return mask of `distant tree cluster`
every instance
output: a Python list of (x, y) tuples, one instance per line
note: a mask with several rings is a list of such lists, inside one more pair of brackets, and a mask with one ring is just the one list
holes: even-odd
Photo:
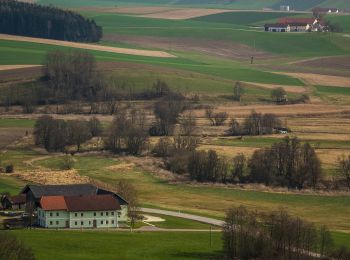
[(272, 134), (278, 129), (282, 127), (282, 123), (280, 119), (275, 115), (270, 113), (264, 114), (255, 112), (257, 111), (252, 111), (250, 115), (245, 119), (242, 125), (236, 120), (232, 119), (229, 124), (228, 134), (233, 136), (252, 135), (250, 136), (261, 135)]
[(102, 132), (102, 129), (98, 119), (94, 118), (89, 121), (81, 120), (73, 120), (67, 121), (60, 119), (55, 119), (50, 116), (42, 116), (37, 120), (35, 125), (34, 130), (35, 143), (44, 147), (47, 151), (51, 152), (56, 151), (64, 152), (67, 145), (76, 145), (79, 152), (82, 144), (97, 134)]
[[(302, 189), (307, 187), (316, 188), (320, 181), (322, 172), (321, 167), (321, 163), (313, 147), (308, 143), (301, 143), (299, 139), (286, 137), (281, 141), (272, 145), (271, 147), (255, 151), (250, 159), (246, 158), (243, 154), (236, 155), (231, 161), (218, 155), (216, 151), (212, 150), (206, 151), (195, 151), (199, 140), (192, 136), (179, 136), (172, 141), (170, 138), (161, 138), (153, 150), (155, 155), (164, 158), (168, 169), (179, 174), (188, 173), (190, 178), (199, 182), (241, 183), (262, 183), (268, 186), (282, 186), (284, 187)], [(178, 137), (185, 145), (178, 147), (175, 145)]]
[(100, 75), (97, 74), (96, 69), (96, 62), (94, 56), (86, 52), (71, 52), (55, 51), (47, 54), (45, 61), (44, 72), (44, 78), (53, 97), (57, 100), (66, 100), (85, 99), (90, 100), (95, 99), (98, 94), (103, 90), (104, 86), (100, 80)]
[(50, 6), (44, 6), (12, 0), (0, 0), (0, 33), (52, 39), (81, 42), (98, 42), (102, 36), (102, 28), (96, 24), (94, 20), (84, 18), (83, 16), (74, 12), (57, 8)]
[(329, 230), (324, 226), (318, 228), (313, 224), (306, 221), (300, 218), (291, 216), (284, 210), (280, 210), (266, 214), (259, 214), (258, 212), (248, 211), (244, 206), (236, 208), (232, 208), (228, 210), (223, 228), (223, 247), (225, 255), (228, 259), (308, 259), (315, 259), (316, 254), (322, 256), (316, 258), (327, 259), (348, 259), (348, 252), (340, 250), (336, 250)]
[(249, 162), (250, 173), (248, 177), (250, 182), (264, 183), (266, 185), (274, 185), (285, 186), (291, 188), (295, 188), (302, 189), (306, 187), (310, 187), (315, 188), (320, 180), (322, 171), (321, 168), (321, 162), (316, 153), (314, 148), (308, 143), (302, 144), (298, 138), (292, 138), (286, 137), (280, 142), (272, 145), (271, 147), (255, 151)]
[(146, 117), (143, 112), (134, 110), (128, 116), (125, 112), (117, 114), (108, 130), (108, 133), (106, 139), (107, 149), (111, 150), (114, 153), (118, 154), (122, 153), (126, 153), (134, 155), (138, 155), (142, 153), (146, 146), (149, 136), (148, 131), (145, 126), (146, 121)]
[(155, 103), (154, 108), (154, 113), (156, 118), (156, 122), (150, 129), (150, 135), (155, 136), (165, 136), (172, 135), (174, 130), (175, 125), (177, 122), (181, 112), (185, 110), (186, 106), (185, 97), (180, 93), (170, 91), (165, 94), (161, 99)]

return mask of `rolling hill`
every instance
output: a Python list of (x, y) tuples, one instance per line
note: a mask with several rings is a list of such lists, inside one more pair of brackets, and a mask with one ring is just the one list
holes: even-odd
[(112, 0), (78, 0), (74, 1), (62, 0), (39, 0), (38, 2), (42, 4), (51, 4), (61, 6), (106, 6), (129, 5), (164, 5), (202, 7), (233, 8), (231, 9), (259, 9), (266, 8), (279, 9), (280, 5), (290, 5), (293, 10), (309, 10), (317, 6), (341, 8), (344, 9), (350, 9), (350, 0), (275, 0), (130, 0), (128, 1), (124, 0), (120, 1)]

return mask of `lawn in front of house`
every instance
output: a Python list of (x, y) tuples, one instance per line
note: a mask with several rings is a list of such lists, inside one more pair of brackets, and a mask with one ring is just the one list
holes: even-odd
[(210, 232), (146, 232), (142, 233), (138, 232), (94, 231), (68, 231), (36, 230), (17, 230), (9, 232), (15, 235), (26, 245), (32, 248), (37, 259), (40, 260), (83, 259), (177, 259), (182, 258), (191, 259), (212, 258), (219, 257), (221, 253), (221, 233), (212, 233), (210, 238)]

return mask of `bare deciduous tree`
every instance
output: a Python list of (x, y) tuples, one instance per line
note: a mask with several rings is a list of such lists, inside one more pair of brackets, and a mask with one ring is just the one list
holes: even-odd
[(116, 189), (118, 194), (124, 198), (128, 203), (128, 215), (130, 222), (131, 227), (133, 228), (137, 220), (140, 218), (139, 213), (139, 204), (138, 193), (134, 185), (129, 181), (122, 179), (124, 180), (119, 180), (116, 185)]
[(343, 178), (349, 190), (350, 188), (350, 155), (347, 156), (347, 158), (344, 154), (342, 157), (338, 159), (338, 171)]

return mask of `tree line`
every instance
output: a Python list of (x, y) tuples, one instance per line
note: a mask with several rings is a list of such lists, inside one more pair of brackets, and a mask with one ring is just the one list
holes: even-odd
[[(316, 153), (314, 148), (308, 143), (303, 143), (297, 138), (291, 138), (287, 137), (268, 148), (256, 150), (250, 159), (242, 154), (238, 154), (231, 160), (218, 155), (216, 151), (212, 150), (206, 151), (200, 151), (196, 150), (199, 140), (193, 136), (176, 136), (172, 141), (169, 137), (160, 139), (153, 149), (153, 153), (157, 156), (163, 157), (167, 168), (172, 171), (181, 174), (187, 173), (191, 179), (200, 182), (241, 183), (262, 183), (268, 186), (280, 186), (294, 189), (313, 188), (317, 188), (322, 176), (321, 162)], [(180, 138), (182, 146), (175, 145)]]
[(96, 24), (94, 20), (85, 18), (79, 14), (72, 11), (64, 10), (50, 6), (43, 6), (36, 4), (23, 2), (12, 0), (0, 0), (0, 33), (52, 39), (69, 41), (84, 42), (98, 42), (102, 36), (102, 28)]
[(241, 206), (237, 208), (232, 208), (227, 211), (223, 228), (223, 251), (227, 259), (313, 259), (317, 258), (324, 259), (349, 259), (350, 253), (345, 247), (338, 248), (336, 247), (329, 231), (326, 226), (317, 227), (312, 223), (306, 221), (298, 217), (294, 217), (290, 215), (283, 209), (268, 213), (261, 213), (254, 211), (248, 211), (245, 207)]

